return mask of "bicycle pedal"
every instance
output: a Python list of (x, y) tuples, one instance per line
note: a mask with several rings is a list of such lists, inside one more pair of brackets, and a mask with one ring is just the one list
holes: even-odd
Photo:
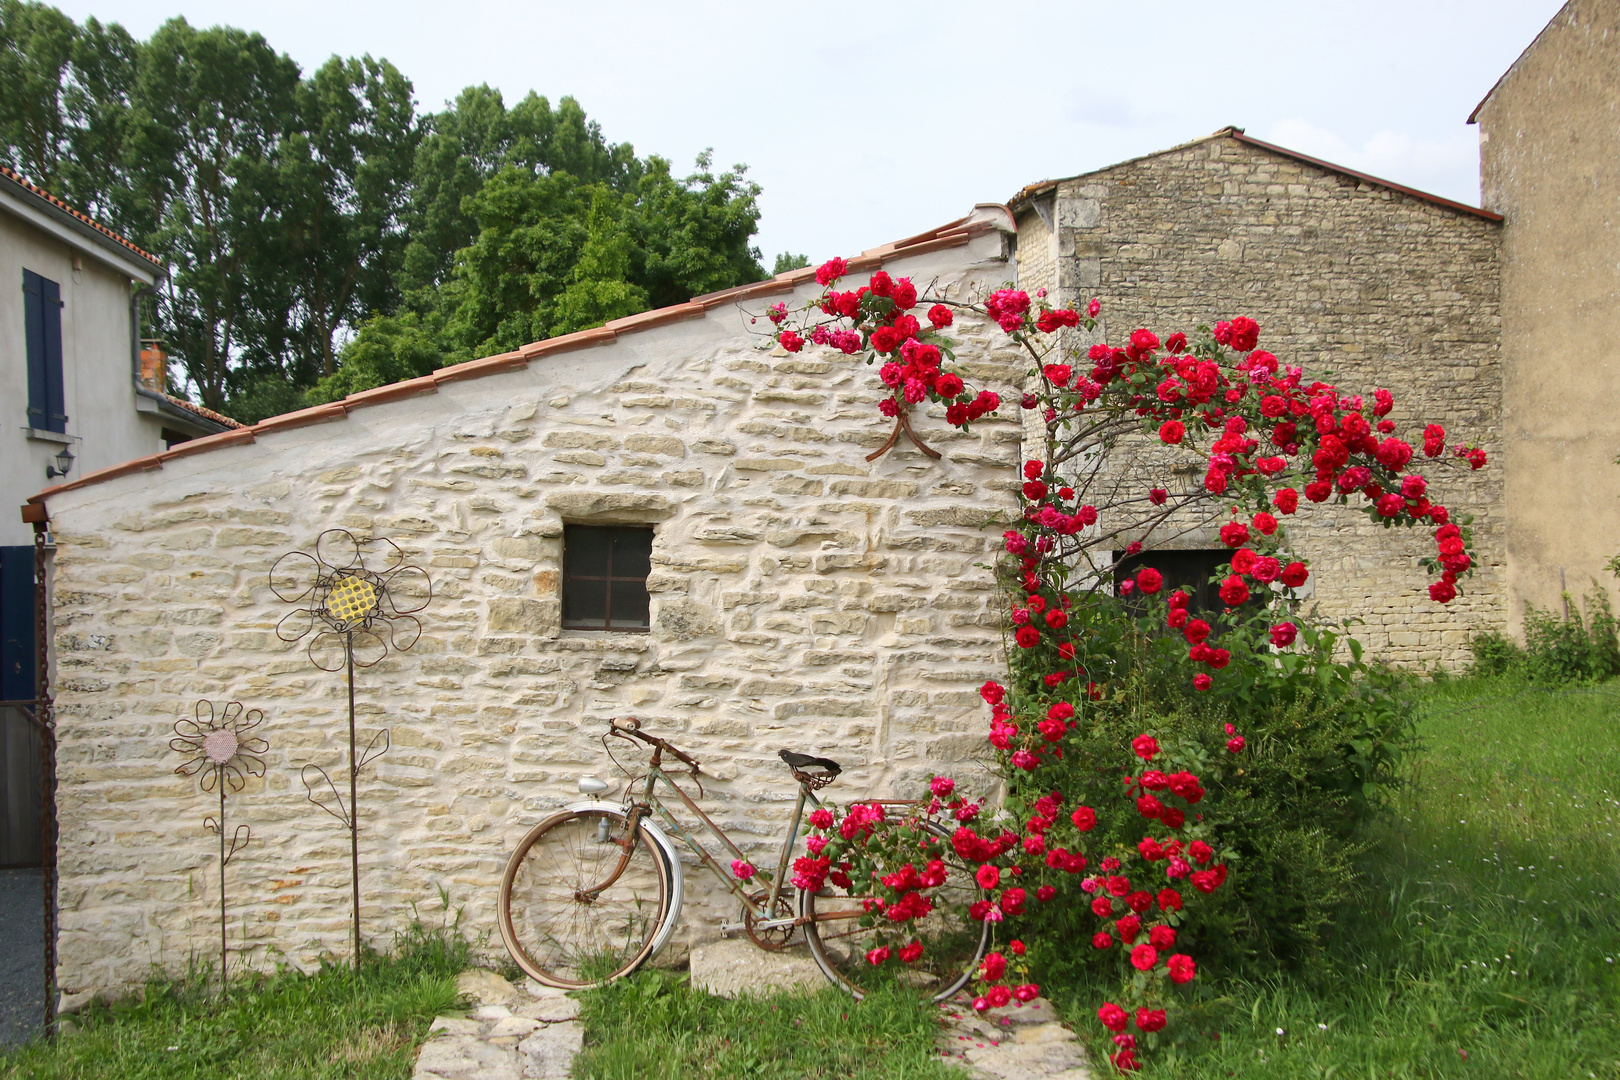
[(747, 930), (745, 923), (728, 923), (722, 922), (719, 928), (723, 937)]

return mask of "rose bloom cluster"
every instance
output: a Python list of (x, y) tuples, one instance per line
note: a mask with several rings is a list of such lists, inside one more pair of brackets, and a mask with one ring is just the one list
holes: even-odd
[(773, 306), (769, 313), (778, 343), (789, 352), (799, 352), (806, 343), (829, 346), (847, 354), (868, 353), (868, 362), (880, 362), (879, 377), (889, 393), (878, 402), (884, 416), (897, 417), (921, 401), (944, 403), (947, 422), (956, 427), (965, 427), (1000, 407), (1000, 396), (988, 390), (973, 394), (958, 374), (943, 369), (944, 354), (940, 346), (950, 344), (942, 333), (955, 322), (952, 308), (936, 302), (926, 312), (926, 324), (911, 312), (919, 306), (918, 290), (908, 278), (893, 279), (881, 269), (855, 290), (841, 292), (833, 288), (848, 271), (848, 262), (836, 257), (817, 268), (816, 281), (826, 290), (813, 307), (831, 320), (811, 327), (807, 337), (782, 326), (788, 315), (784, 304)]

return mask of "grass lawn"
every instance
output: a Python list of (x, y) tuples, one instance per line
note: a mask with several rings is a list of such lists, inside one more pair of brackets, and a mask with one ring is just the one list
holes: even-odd
[[(1620, 1076), (1620, 683), (1551, 689), (1503, 680), (1444, 680), (1422, 689), (1421, 734), (1428, 752), (1414, 757), (1396, 815), (1372, 858), (1368, 884), (1340, 922), (1332, 977), (1312, 986), (1300, 980), (1228, 981), (1204, 1017), (1220, 1039), (1149, 1054), (1145, 1077), (1207, 1078), (1460, 1077), (1566, 1080)], [(1092, 1044), (1095, 1061), (1105, 1046), (1091, 1011), (1075, 1001), (1070, 1013)]]
[(938, 1029), (938, 1011), (908, 996), (871, 995), (858, 1003), (831, 985), (813, 991), (760, 998), (721, 999), (690, 989), (686, 976), (659, 970), (648, 970), (584, 996), (585, 1050), (575, 1062), (573, 1074), (579, 1080), (700, 1080), (746, 1077), (750, 1080), (960, 1080), (964, 1073), (942, 1062), (933, 1043)]
[(455, 976), (467, 966), (467, 946), (455, 940), (418, 934), (406, 940), (395, 957), (371, 959), (357, 978), (348, 967), (327, 968), (309, 977), (293, 972), (238, 981), (226, 1003), (219, 1002), (214, 983), (155, 982), (141, 995), (116, 1004), (91, 1006), (72, 1018), (79, 1030), (50, 1043), (40, 1040), (0, 1057), (0, 1080), (43, 1078), (57, 1080), (162, 1080), (243, 1078), (247, 1080), (405, 1080), (411, 1074), (417, 1048), (434, 1016), (456, 1007)]

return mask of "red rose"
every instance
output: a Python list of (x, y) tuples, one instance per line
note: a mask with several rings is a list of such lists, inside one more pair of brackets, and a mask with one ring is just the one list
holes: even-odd
[(1110, 948), (1114, 942), (1112, 938), (1106, 931), (1097, 931), (1092, 938), (1092, 942), (1094, 949), (1103, 950)]
[(1171, 420), (1164, 423), (1161, 427), (1159, 433), (1161, 439), (1164, 443), (1173, 445), (1181, 442), (1185, 435), (1185, 425), (1180, 421)]
[(1149, 493), (1149, 500), (1152, 505), (1163, 505), (1167, 502), (1168, 494), (1167, 490), (1162, 488), (1152, 488)]
[(1003, 985), (998, 985), (990, 988), (986, 995), (992, 1008), (1000, 1008), (1009, 1004), (1012, 996), (1011, 989)]
[(1026, 902), (1027, 896), (1026, 890), (1019, 888), (1012, 888), (1004, 891), (1000, 904), (1003, 911), (1010, 915), (1018, 915), (1022, 913)]
[(1227, 578), (1220, 587), (1219, 594), (1222, 600), (1230, 607), (1234, 607), (1248, 601), (1250, 593), (1247, 585), (1239, 576), (1233, 575)]
[[(1180, 809), (1167, 807), (1163, 811), (1159, 819), (1168, 829), (1179, 829), (1184, 822), (1185, 818), (1183, 813)], [(1197, 681), (1195, 677), (1195, 686)]]
[(1252, 520), (1253, 527), (1263, 534), (1269, 536), (1273, 534), (1278, 526), (1276, 518), (1268, 512), (1262, 511), (1255, 514)]
[(935, 304), (929, 309), (927, 316), (934, 329), (942, 329), (952, 325), (954, 317), (951, 309), (941, 304)]
[(1036, 896), (1039, 901), (1044, 902), (1051, 900), (1056, 895), (1057, 891), (1054, 886), (1046, 885), (1041, 885), (1036, 890)]
[(1150, 795), (1145, 795), (1137, 799), (1136, 803), (1139, 811), (1145, 818), (1154, 819), (1159, 817), (1163, 811), (1163, 806), (1157, 799)]
[(1163, 584), (1163, 576), (1159, 571), (1151, 567), (1144, 567), (1137, 575), (1136, 580), (1137, 588), (1144, 594), (1151, 595), (1159, 592)]
[(1150, 1010), (1146, 1008), (1138, 1008), (1136, 1014), (1136, 1026), (1143, 1032), (1155, 1032), (1163, 1029), (1167, 1021), (1167, 1015), (1165, 1010)]
[(1099, 918), (1109, 918), (1112, 914), (1112, 902), (1106, 895), (1098, 895), (1091, 901), (1091, 908), (1094, 915)]
[(1153, 903), (1153, 897), (1145, 891), (1133, 891), (1125, 898), (1128, 905), (1136, 914), (1140, 915), (1150, 909)]
[(1230, 347), (1234, 350), (1240, 352), (1248, 352), (1254, 349), (1258, 341), (1259, 325), (1253, 320), (1242, 316), (1232, 319), (1228, 329)]
[(1021, 1002), (1030, 1002), (1039, 996), (1039, 986), (1036, 984), (1022, 984), (1013, 988), (1012, 993), (1014, 998)]
[(1308, 570), (1303, 563), (1296, 561), (1285, 566), (1279, 576), (1284, 585), (1290, 588), (1298, 588), (1304, 585), (1309, 576)]
[(957, 397), (963, 392), (964, 384), (956, 374), (947, 373), (940, 375), (935, 384), (935, 392), (939, 397), (948, 399)]
[(1235, 574), (1248, 574), (1254, 567), (1259, 557), (1251, 548), (1240, 548), (1232, 554), (1231, 567)]
[(871, 347), (879, 353), (890, 353), (900, 345), (902, 341), (901, 335), (891, 326), (882, 326), (873, 332), (870, 339)]
[(1272, 626), (1269, 633), (1271, 643), (1280, 648), (1289, 646), (1296, 640), (1298, 629), (1295, 624), (1288, 621)]
[(1133, 967), (1141, 971), (1148, 971), (1157, 965), (1158, 953), (1150, 944), (1143, 943), (1134, 947), (1130, 954), (1130, 961)]
[(779, 342), (783, 349), (791, 353), (796, 353), (800, 351), (805, 343), (803, 338), (792, 331), (783, 331), (779, 338)]
[(901, 961), (905, 963), (913, 963), (923, 955), (924, 947), (919, 941), (914, 941), (900, 948), (898, 954)]
[(1187, 983), (1195, 977), (1196, 967), (1192, 958), (1185, 954), (1175, 954), (1170, 957), (1167, 963), (1171, 980), (1178, 985)]
[(1195, 690), (1200, 691), (1206, 691), (1212, 687), (1213, 683), (1213, 679), (1208, 673), (1201, 673), (1194, 676), (1193, 683)]
[(1210, 625), (1204, 620), (1195, 618), (1189, 621), (1183, 631), (1185, 639), (1190, 643), (1195, 644), (1202, 642), (1208, 637), (1211, 631)]
[(917, 301), (917, 290), (909, 279), (902, 278), (894, 287), (892, 298), (899, 309), (906, 310), (914, 306)]
[(1123, 1032), (1129, 1021), (1128, 1016), (1124, 1009), (1112, 1003), (1106, 1003), (1097, 1010), (1098, 1018), (1106, 1029), (1116, 1032)]
[(1200, 864), (1208, 863), (1213, 857), (1213, 851), (1208, 844), (1201, 840), (1196, 840), (1189, 846), (1188, 852), (1192, 860)]
[(1096, 815), (1094, 810), (1087, 806), (1081, 806), (1075, 810), (1071, 816), (1071, 820), (1077, 829), (1082, 832), (1088, 832), (1096, 826)]
[(888, 960), (891, 954), (889, 947), (883, 946), (867, 951), (866, 958), (869, 963), (874, 966), (879, 966)]
[(1120, 941), (1126, 944), (1132, 944), (1140, 932), (1140, 919), (1134, 915), (1128, 915), (1116, 921), (1116, 932)]
[(1183, 903), (1180, 895), (1176, 890), (1169, 888), (1165, 888), (1158, 893), (1157, 902), (1161, 910), (1168, 911), (1182, 911)]
[(1246, 744), (1245, 737), (1238, 735), (1231, 738), (1226, 744), (1228, 751), (1235, 754), (1241, 752), (1244, 748)]
[(1221, 541), (1229, 547), (1234, 548), (1240, 547), (1249, 540), (1249, 528), (1241, 522), (1230, 521), (1221, 527), (1219, 534)]
[(991, 952), (985, 956), (981, 962), (981, 969), (982, 977), (987, 981), (993, 982), (1002, 978), (1008, 965), (1004, 956), (998, 952)]
[(1001, 876), (998, 868), (990, 864), (985, 864), (980, 866), (975, 875), (975, 879), (982, 888), (987, 890), (995, 888), (999, 884)]
[(1169, 612), (1167, 618), (1167, 625), (1172, 628), (1182, 629), (1187, 623), (1189, 618), (1188, 612), (1183, 608), (1172, 608)]
[(826, 286), (844, 275), (848, 269), (848, 263), (842, 258), (834, 257), (823, 264), (816, 270), (816, 280), (818, 285)]
[(1153, 927), (1150, 932), (1149, 942), (1156, 948), (1163, 950), (1171, 948), (1176, 943), (1177, 931), (1170, 926), (1161, 924)]
[(1066, 624), (1068, 617), (1064, 611), (1058, 610), (1047, 611), (1045, 619), (1049, 627), (1055, 630), (1063, 628)]
[(1048, 494), (1049, 488), (1044, 482), (1037, 480), (1029, 480), (1024, 483), (1022, 487), (1025, 498), (1030, 501), (1040, 501)]
[(1273, 499), (1273, 503), (1282, 514), (1292, 514), (1297, 510), (1299, 496), (1297, 490), (1290, 488), (1284, 488), (1276, 492)]
[(1195, 871), (1189, 877), (1190, 883), (1201, 892), (1206, 894), (1211, 893), (1217, 888), (1219, 883), (1214, 872), (1209, 870)]
[(1020, 648), (1030, 649), (1040, 644), (1040, 632), (1034, 626), (1021, 626), (1015, 634), (1015, 639)]
[(1326, 501), (1331, 496), (1333, 487), (1332, 482), (1323, 480), (1308, 483), (1305, 488), (1305, 495), (1308, 500), (1318, 503)]
[(1439, 581), (1430, 585), (1428, 590), (1431, 600), (1442, 604), (1448, 603), (1457, 596), (1457, 591), (1453, 585), (1445, 581)]
[(1132, 747), (1134, 752), (1145, 761), (1151, 762), (1160, 749), (1155, 738), (1147, 734), (1140, 734), (1132, 740)]

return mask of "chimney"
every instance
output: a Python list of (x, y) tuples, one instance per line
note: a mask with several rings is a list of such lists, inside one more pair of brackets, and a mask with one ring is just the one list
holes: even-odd
[(162, 394), (167, 394), (167, 379), (166, 375), (167, 357), (161, 340), (143, 340), (141, 344), (140, 357), (140, 381), (143, 388)]

